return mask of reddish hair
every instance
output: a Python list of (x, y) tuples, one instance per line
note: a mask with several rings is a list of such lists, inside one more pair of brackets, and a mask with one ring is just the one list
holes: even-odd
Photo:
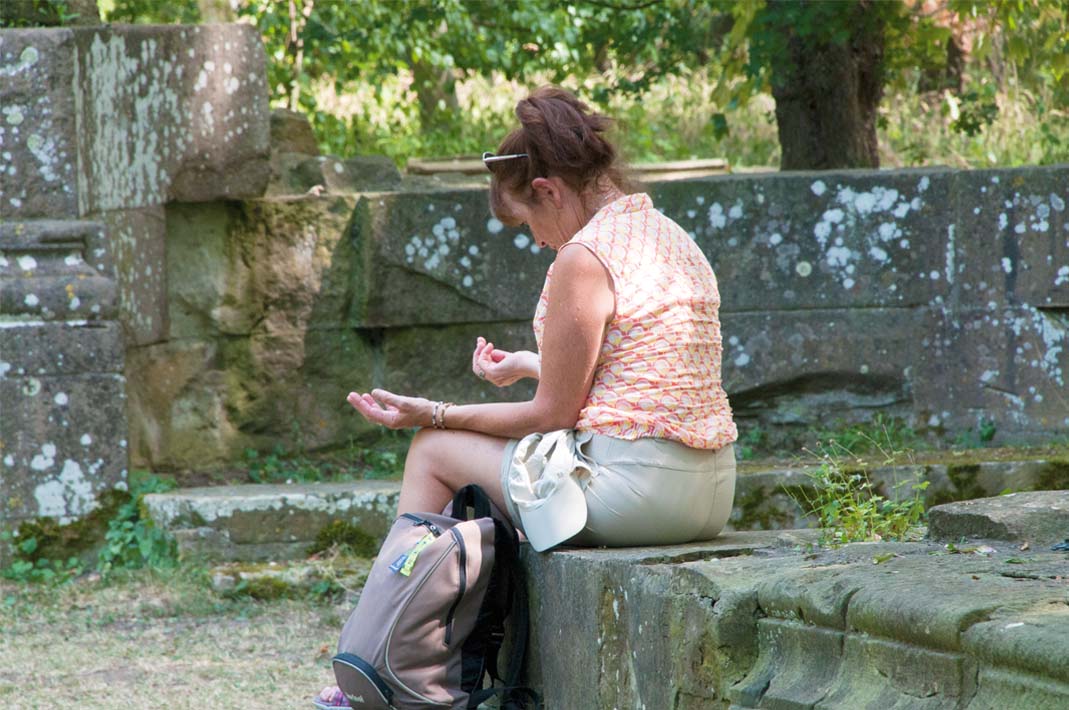
[(624, 175), (617, 163), (617, 150), (604, 134), (614, 125), (610, 118), (593, 112), (571, 92), (557, 87), (547, 86), (536, 90), (516, 104), (515, 113), (521, 125), (505, 137), (497, 151), (498, 155), (527, 154), (527, 158), (490, 162), (488, 166), (492, 176), (490, 191), (490, 206), (494, 215), (504, 223), (514, 226), (519, 222), (504, 205), (503, 193), (528, 204), (534, 195), (530, 184), (537, 177), (559, 177), (579, 194), (604, 177), (620, 187), (624, 186)]

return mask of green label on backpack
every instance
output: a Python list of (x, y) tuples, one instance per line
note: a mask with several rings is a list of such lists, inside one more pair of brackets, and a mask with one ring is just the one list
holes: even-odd
[(420, 552), (434, 541), (437, 537), (432, 533), (427, 533), (407, 553), (407, 557), (403, 566), (400, 570), (400, 574), (407, 577), (411, 574)]

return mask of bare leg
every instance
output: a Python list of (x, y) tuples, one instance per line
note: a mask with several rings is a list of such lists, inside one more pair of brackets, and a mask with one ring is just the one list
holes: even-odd
[(424, 429), (417, 433), (407, 455), (398, 510), (398, 514), (408, 512), (440, 512), (452, 498), (456, 490), (470, 483), (479, 484), (502, 512), (507, 514), (500, 482), (500, 472), (507, 439), (469, 431)]

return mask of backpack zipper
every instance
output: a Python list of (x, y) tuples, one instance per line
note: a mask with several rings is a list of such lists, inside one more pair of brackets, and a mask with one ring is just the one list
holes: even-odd
[(459, 573), (459, 586), (457, 595), (447, 614), (446, 621), (445, 645), (449, 646), (452, 640), (453, 624), (456, 611), (466, 590), (466, 547), (462, 535), (455, 527), (448, 530), (456, 541), (458, 551)]
[(417, 526), (421, 525), (426, 527), (429, 531), (435, 535), (435, 537), (439, 537), (442, 533), (441, 529), (436, 525), (429, 521), (410, 513), (405, 513), (399, 516), (413, 521), (413, 525)]

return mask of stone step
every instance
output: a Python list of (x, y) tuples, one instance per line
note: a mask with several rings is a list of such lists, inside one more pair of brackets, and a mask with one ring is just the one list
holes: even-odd
[[(937, 543), (863, 543), (810, 552), (796, 544), (816, 531), (778, 532), (728, 532), (708, 544), (620, 550), (566, 549), (539, 555), (525, 549), (524, 560), (530, 581), (532, 634), (528, 683), (543, 693), (546, 707), (589, 708), (858, 708), (1069, 708), (1069, 553), (1051, 551), (1049, 547), (997, 540), (971, 548), (947, 548)], [(1032, 512), (1026, 499), (1015, 505), (1016, 529), (1026, 529)], [(1000, 498), (1003, 521), (1007, 501)]]
[(189, 488), (144, 496), (144, 508), (156, 525), (174, 535), (182, 557), (196, 557), (211, 561), (256, 561), (298, 559), (305, 557), (320, 532), (334, 521), (343, 521), (369, 536), (377, 545), (385, 536), (395, 516), (400, 489), (400, 482), (367, 480), (350, 482), (283, 485), (259, 484)]
[[(195, 555), (218, 561), (286, 560), (303, 558), (321, 530), (334, 520), (349, 523), (380, 542), (394, 517), (400, 488), (399, 481), (359, 481), (350, 483), (266, 484), (193, 488), (146, 496), (145, 505), (155, 523), (176, 536), (182, 555)], [(1069, 485), (1069, 464), (1055, 460), (1038, 460), (889, 466), (872, 469), (871, 476), (889, 498), (909, 492), (909, 486), (894, 487), (904, 481), (930, 481), (925, 497), (928, 506), (955, 500), (997, 495), (1007, 488), (1026, 491), (1053, 484)], [(814, 525), (785, 490), (801, 491), (812, 486), (805, 467), (745, 471), (738, 475), (733, 511), (726, 530), (793, 529)]]

